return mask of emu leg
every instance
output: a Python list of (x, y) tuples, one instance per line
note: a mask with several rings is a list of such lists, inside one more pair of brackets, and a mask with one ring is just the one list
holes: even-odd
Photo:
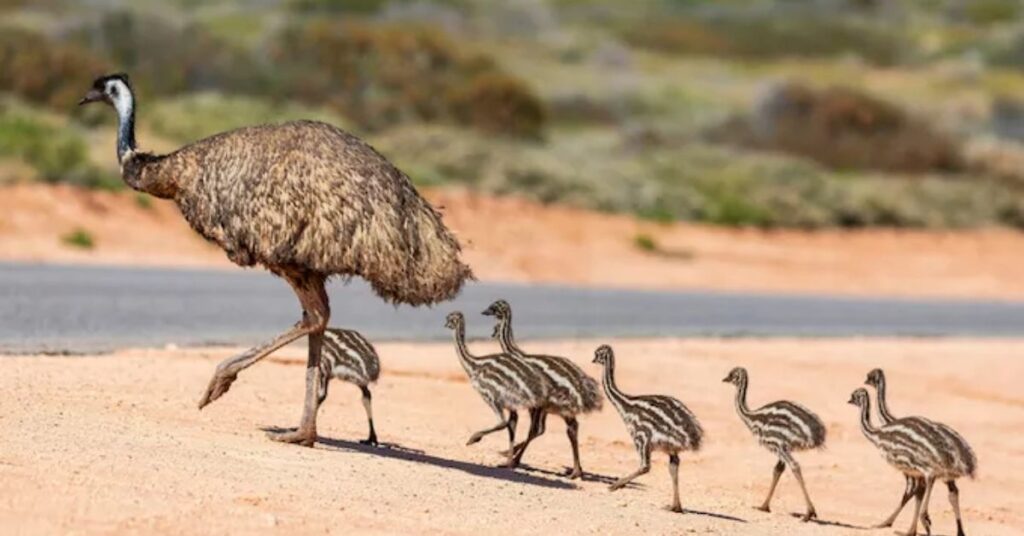
[(564, 417), (567, 428), (567, 433), (571, 446), (573, 457), (573, 461), (574, 465), (572, 470), (567, 475), (569, 479), (582, 478), (583, 472), (581, 465), (579, 453), (578, 438), (578, 431), (579, 425), (578, 420), (574, 417)]
[(886, 528), (891, 527), (894, 522), (905, 506), (916, 493), (919, 482), (916, 478), (909, 476), (905, 476), (906, 480), (905, 486), (905, 490), (900, 503), (894, 512), (885, 520), (874, 527), (875, 528)]
[(633, 473), (618, 480), (611, 485), (608, 490), (615, 491), (623, 487), (640, 476), (649, 472), (651, 463), (650, 458), (651, 450), (648, 443), (644, 440), (637, 440), (635, 443), (641, 459), (641, 466)]
[(783, 457), (799, 484), (805, 500), (807, 508), (807, 511), (802, 518), (804, 522), (817, 518), (816, 510), (811, 500), (802, 476), (802, 472), (800, 466), (792, 456), (788, 452), (784, 452)]
[(515, 467), (519, 465), (524, 454), (530, 443), (543, 432), (543, 422), (546, 418), (546, 413), (544, 409), (540, 408), (532, 408), (529, 413), (531, 421), (527, 438), (521, 443), (511, 448), (512, 454), (513, 452), (511, 467)]
[(958, 496), (959, 494), (958, 489), (954, 480), (947, 480), (947, 486), (949, 490), (949, 501), (954, 510), (957, 526), (957, 536), (966, 536), (963, 527)]
[(362, 402), (367, 416), (369, 427), (369, 437), (365, 440), (359, 443), (375, 446), (379, 445), (375, 431), (371, 404), (372, 400), (372, 396), (368, 386), (360, 386), (362, 393)]
[(671, 454), (669, 458), (669, 469), (673, 486), (673, 502), (670, 510), (677, 513), (683, 513), (679, 496), (678, 481), (679, 458), (677, 454)]
[(923, 486), (918, 486), (915, 495), (915, 508), (910, 528), (906, 533), (901, 533), (897, 531), (896, 534), (903, 536), (917, 536), (917, 525), (919, 516), (921, 512), (923, 498), (926, 492), (927, 485)]
[(329, 302), (325, 286), (326, 281), (323, 276), (307, 274), (303, 277), (292, 277), (288, 278), (304, 307), (304, 322), (310, 330), (305, 380), (305, 396), (302, 416), (298, 429), (293, 431), (268, 433), (269, 438), (276, 441), (312, 447), (317, 437), (316, 421), (319, 404), (320, 376), (321, 372), (320, 367), (322, 353), (323, 335), (328, 323), (330, 315)]
[(229, 390), (231, 385), (237, 378), (238, 373), (261, 360), (280, 348), (298, 339), (311, 333), (311, 329), (304, 321), (298, 323), (289, 330), (281, 334), (274, 339), (221, 362), (217, 367), (198, 406), (200, 410), (220, 397)]
[(477, 443), (485, 436), (503, 429), (509, 428), (509, 424), (512, 419), (512, 417), (516, 415), (514, 411), (510, 412), (510, 417), (506, 419), (502, 410), (497, 407), (492, 407), (499, 419), (499, 422), (495, 425), (489, 428), (474, 433), (466, 443), (467, 446)]
[(774, 467), (772, 481), (766, 498), (761, 506), (757, 507), (757, 509), (765, 512), (770, 512), (770, 503), (780, 478), (786, 466), (785, 462), (780, 459)]
[[(544, 434), (546, 429), (546, 425), (547, 413), (543, 411), (538, 421), (531, 419), (531, 427), (528, 436), (532, 440)], [(525, 448), (526, 440), (516, 445), (510, 450), (502, 451), (500, 454), (508, 456), (509, 452), (516, 453), (521, 449)], [(532, 438), (529, 434), (533, 434)]]

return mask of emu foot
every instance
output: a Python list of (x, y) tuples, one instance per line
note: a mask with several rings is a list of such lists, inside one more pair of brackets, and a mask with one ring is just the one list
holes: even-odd
[(893, 521), (889, 520), (887, 520), (872, 526), (871, 528), (879, 529), (884, 528), (888, 528), (892, 526), (893, 522)]
[(926, 536), (931, 536), (931, 525), (932, 525), (929, 513), (925, 512), (920, 515), (920, 520), (923, 526)]
[(817, 519), (818, 517), (816, 512), (813, 508), (807, 512), (801, 517), (801, 521), (806, 522), (807, 522), (813, 519)]
[(473, 434), (467, 442), (466, 444), (467, 446), (472, 445), (481, 441), (482, 437), (481, 435), (477, 434)]
[(583, 472), (580, 467), (576, 467), (567, 471), (565, 475), (568, 479), (573, 480), (582, 478)]
[(313, 447), (315, 443), (317, 436), (315, 431), (298, 430), (294, 430), (279, 432), (267, 432), (267, 437), (274, 441), (300, 445), (306, 447)]
[(674, 503), (670, 508), (670, 511), (676, 513), (683, 513), (683, 510), (680, 503), (676, 502), (678, 503)]
[(211, 379), (205, 392), (198, 404), (198, 409), (202, 410), (206, 406), (219, 398), (230, 389), (231, 384), (237, 379), (237, 372), (226, 373), (218, 368)]
[(754, 507), (754, 509), (764, 512), (765, 512), (771, 513), (770, 506), (766, 503), (759, 506)]
[(372, 435), (364, 440), (357, 441), (361, 444), (375, 447), (379, 445), (376, 435)]

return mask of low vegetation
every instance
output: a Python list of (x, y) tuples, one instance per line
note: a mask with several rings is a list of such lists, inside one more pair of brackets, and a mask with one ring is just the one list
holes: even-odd
[[(93, 135), (85, 125), (110, 125), (110, 115), (73, 106), (95, 74), (120, 68), (130, 72), (143, 102), (138, 119), (143, 146), (171, 147), (239, 126), (304, 118), (330, 122), (366, 138), (423, 186), (459, 185), (481, 191), (635, 215), (652, 222), (700, 221), (723, 225), (802, 228), (884, 226), (961, 227), (987, 225), (1024, 226), (1024, 148), (1019, 97), (1024, 88), (1024, 31), (1016, 21), (1024, 5), (1015, 0), (922, 3), (834, 0), (816, 2), (715, 0), (539, 0), (498, 4), (470, 0), (388, 1), (295, 0), (254, 4), (229, 0), (202, 7), (190, 0), (162, 3), (162, 9), (115, 0), (88, 9), (67, 0), (0, 3), (0, 159), (40, 180), (103, 187), (120, 186), (110, 159), (109, 135)], [(638, 236), (635, 247), (663, 254), (652, 235)]]
[(76, 228), (76, 229), (62, 236), (61, 241), (68, 246), (80, 249), (90, 250), (95, 247), (95, 242), (91, 233), (84, 229), (80, 228)]

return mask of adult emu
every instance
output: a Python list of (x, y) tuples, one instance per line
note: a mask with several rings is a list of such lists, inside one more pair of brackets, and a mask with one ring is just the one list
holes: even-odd
[(329, 124), (307, 121), (249, 127), (226, 132), (195, 142), (164, 156), (137, 151), (134, 133), (135, 99), (129, 79), (124, 73), (98, 77), (79, 104), (104, 101), (115, 109), (119, 119), (117, 154), (123, 180), (132, 188), (164, 199), (173, 199), (193, 229), (225, 250), (229, 259), (243, 267), (261, 265), (290, 284), (304, 310), (301, 321), (273, 339), (219, 364), (199, 404), (201, 409), (227, 392), (238, 373), (276, 350), (306, 335), (309, 341), (304, 409), (298, 430), (269, 434), (274, 440), (311, 446), (315, 443), (321, 349), (330, 314), (325, 284), (330, 276), (362, 276), (385, 301), (414, 305), (429, 304), (452, 298), (473, 274), (459, 259), (460, 245), (443, 224), (439, 214), (418, 194), (407, 177), (365, 142)]

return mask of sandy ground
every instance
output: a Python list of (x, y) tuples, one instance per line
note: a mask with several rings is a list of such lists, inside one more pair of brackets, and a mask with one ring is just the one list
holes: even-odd
[[(663, 454), (635, 487), (610, 493), (607, 480), (633, 471), (638, 461), (620, 419), (611, 407), (582, 421), (581, 442), (587, 481), (575, 483), (557, 476), (571, 460), (561, 423), (554, 423), (525, 458), (530, 467), (516, 471), (494, 468), (506, 438), (498, 433), (473, 446), (463, 446), (470, 433), (492, 423), (492, 416), (466, 381), (449, 344), (380, 344), (385, 373), (374, 390), (379, 435), (389, 446), (377, 450), (354, 443), (367, 432), (356, 388), (336, 385), (319, 417), (321, 440), (312, 450), (267, 441), (261, 428), (296, 424), (302, 395), (302, 348), (294, 347), (242, 374), (232, 391), (201, 413), (194, 405), (217, 361), (233, 352), (229, 349), (135, 350), (90, 357), (0, 357), (0, 526), (4, 534), (213, 534), (384, 533), (471, 534), (500, 530), (510, 533), (786, 534), (801, 535), (893, 534), (891, 529), (861, 530), (885, 517), (894, 506), (904, 483), (858, 431), (856, 409), (845, 402), (873, 365), (888, 370), (893, 409), (902, 414), (923, 414), (952, 424), (968, 438), (981, 458), (979, 479), (961, 482), (961, 500), (969, 534), (992, 536), (1022, 534), (1024, 527), (1024, 399), (1018, 385), (1024, 374), (1024, 340), (832, 340), (669, 340), (616, 342), (620, 387), (631, 393), (668, 393), (683, 399), (700, 418), (708, 435), (704, 451), (684, 455), (680, 481), (685, 515), (667, 512), (671, 489)], [(753, 510), (765, 493), (774, 459), (755, 444), (732, 410), (733, 387), (719, 381), (734, 364), (750, 368), (752, 405), (786, 397), (815, 409), (829, 425), (828, 449), (798, 455), (823, 522), (804, 524), (790, 516), (804, 507), (794, 480), (784, 475), (770, 515)], [(570, 356), (596, 373), (589, 361), (597, 340), (526, 345)], [(931, 505), (937, 535), (955, 533), (945, 491), (936, 492)], [(906, 530), (910, 513), (904, 513), (895, 527)], [(474, 342), (476, 352), (490, 350), (489, 343)]]
[[(649, 288), (688, 288), (748, 291), (820, 292), (859, 295), (933, 296), (1024, 299), (1024, 279), (1019, 277), (1019, 268), (1024, 262), (1024, 233), (1003, 229), (949, 232), (880, 230), (815, 232), (742, 230), (683, 224), (662, 225), (633, 218), (538, 204), (512, 198), (492, 198), (459, 191), (426, 191), (427, 196), (444, 211), (446, 220), (466, 246), (466, 259), (483, 280)], [(172, 204), (154, 200), (148, 209), (138, 204), (134, 194), (85, 191), (69, 187), (26, 184), (0, 187), (0, 260), (47, 261), (149, 265), (232, 267), (222, 253), (190, 230)], [(88, 231), (96, 241), (92, 251), (65, 245), (60, 238), (79, 228)], [(651, 236), (659, 248), (654, 252), (643, 251), (634, 244), (638, 235)]]

